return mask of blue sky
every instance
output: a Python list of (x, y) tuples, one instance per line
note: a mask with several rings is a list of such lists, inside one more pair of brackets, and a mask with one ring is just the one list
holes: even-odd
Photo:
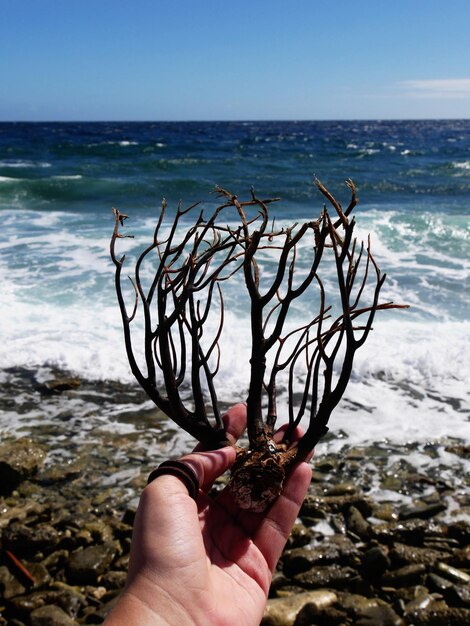
[(0, 120), (197, 120), (449, 118), (470, 117), (470, 1), (464, 0), (263, 0), (61, 0), (0, 0)]

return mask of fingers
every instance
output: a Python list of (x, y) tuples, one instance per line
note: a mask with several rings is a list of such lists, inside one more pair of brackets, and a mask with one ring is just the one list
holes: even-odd
[[(210, 489), (216, 478), (225, 472), (234, 463), (236, 456), (236, 450), (231, 446), (227, 446), (218, 450), (204, 451), (203, 445), (199, 444), (194, 450), (192, 454), (184, 456), (179, 460), (191, 468), (197, 477), (198, 484), (200, 489), (206, 492)], [(243, 433), (246, 427), (246, 403), (239, 403), (228, 410), (222, 417), (228, 439), (233, 445)], [(172, 476), (175, 490), (187, 491), (185, 486), (185, 482), (176, 476)]]
[(227, 436), (231, 443), (234, 445), (238, 440), (246, 429), (247, 417), (247, 408), (246, 403), (238, 403), (229, 409), (222, 417), (224, 423)]
[(311, 480), (312, 471), (307, 463), (303, 462), (294, 467), (287, 480), (281, 494), (259, 525), (253, 536), (253, 540), (265, 558), (269, 568), (273, 571), (280, 557), (293, 525), (297, 517)]

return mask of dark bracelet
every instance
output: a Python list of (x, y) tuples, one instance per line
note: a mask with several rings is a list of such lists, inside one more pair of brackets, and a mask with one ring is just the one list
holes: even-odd
[(158, 477), (167, 474), (172, 475), (182, 480), (186, 487), (191, 498), (196, 500), (199, 490), (199, 481), (193, 469), (187, 464), (183, 462), (170, 460), (162, 463), (150, 473), (146, 484), (148, 484)]

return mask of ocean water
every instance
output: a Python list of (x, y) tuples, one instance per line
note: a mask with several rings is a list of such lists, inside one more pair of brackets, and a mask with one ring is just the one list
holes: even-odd
[[(179, 201), (185, 206), (199, 200), (209, 210), (217, 205), (213, 187), (218, 184), (245, 199), (253, 185), (259, 197), (280, 197), (271, 209), (279, 225), (317, 218), (324, 201), (312, 181), (316, 175), (344, 205), (350, 197), (344, 181), (351, 177), (357, 186), (360, 203), (355, 211), (359, 237), (370, 235), (375, 259), (388, 276), (382, 299), (411, 305), (409, 309), (380, 313), (368, 341), (357, 354), (352, 377), (344, 398), (330, 419), (330, 429), (343, 437), (328, 446), (379, 441), (424, 442), (453, 438), (469, 440), (470, 374), (469, 276), (470, 272), (470, 120), (447, 121), (325, 122), (0, 124), (0, 262), (1, 282), (0, 313), (0, 382), (6, 382), (22, 370), (34, 371), (37, 380), (46, 379), (54, 367), (93, 381), (134, 382), (125, 354), (121, 323), (114, 291), (114, 269), (109, 256), (109, 241), (114, 225), (113, 206), (130, 216), (125, 229), (136, 237), (118, 242), (128, 256), (127, 272), (131, 272), (133, 259), (150, 242), (164, 196), (168, 201), (168, 216), (162, 227), (166, 229)], [(227, 283), (225, 331), (221, 339), (222, 357), (217, 382), (218, 396), (228, 403), (245, 398), (250, 345), (248, 312), (240, 282)], [(0, 428), (14, 430), (19, 418), (13, 406), (5, 415)], [(302, 308), (293, 310), (291, 324), (303, 324), (305, 312)], [(280, 419), (288, 415), (281, 389)]]

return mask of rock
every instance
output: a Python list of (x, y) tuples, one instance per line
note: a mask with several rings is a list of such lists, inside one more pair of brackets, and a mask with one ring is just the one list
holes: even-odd
[(330, 496), (340, 496), (356, 494), (358, 490), (356, 485), (352, 483), (341, 483), (328, 487), (325, 492), (325, 495)]
[(430, 608), (429, 610), (416, 612), (407, 618), (413, 621), (408, 622), (414, 626), (468, 626), (470, 623), (470, 609), (454, 608), (447, 607)]
[(425, 503), (423, 502), (414, 504), (410, 506), (408, 505), (400, 509), (399, 514), (399, 518), (403, 520), (413, 518), (428, 519), (447, 509), (447, 507), (445, 503), (441, 501), (433, 503)]
[(389, 522), (398, 520), (398, 513), (392, 503), (387, 502), (376, 505), (373, 511), (373, 516), (378, 519), (385, 521), (389, 521)]
[(22, 521), (30, 515), (35, 514), (41, 514), (44, 510), (44, 506), (34, 501), (25, 501), (13, 506), (7, 506), (6, 504), (2, 506), (0, 521), (0, 530), (6, 527), (13, 521)]
[(33, 476), (43, 464), (46, 456), (46, 451), (44, 447), (27, 438), (22, 438), (17, 440), (8, 442), (0, 445), (0, 494), (9, 494), (17, 487), (20, 482)]
[(379, 546), (374, 546), (365, 552), (362, 557), (361, 564), (361, 568), (364, 578), (371, 580), (378, 578), (392, 565), (386, 549), (382, 546), (378, 545)]
[(399, 543), (395, 543), (390, 552), (390, 556), (393, 562), (399, 565), (404, 564), (410, 564), (421, 563), (427, 565), (432, 565), (446, 557), (450, 557), (450, 554), (439, 551), (422, 548)]
[(445, 577), (449, 579), (458, 583), (466, 584), (470, 583), (470, 575), (465, 572), (461, 570), (451, 566), (443, 562), (439, 562), (437, 565), (437, 571)]
[(430, 590), (443, 594), (449, 590), (452, 586), (452, 582), (434, 573), (430, 573), (427, 577), (426, 584)]
[(404, 626), (404, 622), (386, 602), (378, 598), (368, 598), (358, 594), (354, 594), (343, 592), (338, 592), (338, 601), (340, 606), (347, 611), (348, 615), (353, 618), (352, 624), (363, 626)]
[(313, 532), (302, 523), (296, 523), (293, 527), (287, 542), (286, 546), (288, 549), (300, 547), (304, 546), (310, 543), (313, 537)]
[(358, 509), (354, 506), (350, 506), (347, 512), (346, 517), (346, 521), (347, 529), (352, 532), (360, 538), (364, 540), (368, 540), (372, 533), (371, 526), (366, 520)]
[(8, 599), (24, 593), (25, 592), (25, 588), (9, 570), (6, 566), (0, 566), (0, 589), (2, 592), (2, 597), (8, 600)]
[(288, 597), (272, 599), (268, 600), (264, 615), (260, 626), (293, 626), (299, 612), (307, 603), (312, 604), (319, 609), (324, 608), (333, 604), (337, 601), (337, 595), (331, 591), (322, 589), (321, 590), (306, 592)]
[(416, 563), (414, 564), (410, 564), (396, 570), (385, 573), (382, 577), (381, 582), (383, 586), (399, 587), (403, 587), (421, 583), (426, 571), (426, 566), (421, 563)]
[(31, 626), (78, 626), (78, 623), (67, 615), (60, 607), (53, 605), (46, 605), (32, 611), (30, 615), (30, 622)]
[(118, 551), (118, 545), (114, 542), (110, 542), (103, 544), (94, 545), (76, 551), (71, 554), (66, 567), (67, 579), (74, 584), (89, 584), (93, 585), (97, 583), (99, 575), (106, 571), (115, 557)]
[(282, 559), (284, 573), (288, 576), (293, 576), (309, 569), (315, 565), (323, 565), (329, 563), (343, 564), (346, 563), (350, 564), (356, 558), (357, 550), (350, 542), (336, 543), (329, 541), (328, 541), (310, 548), (297, 548), (284, 552)]
[(80, 607), (86, 603), (85, 597), (72, 589), (52, 590), (43, 590), (34, 592), (31, 594), (18, 596), (10, 601), (16, 615), (26, 615), (39, 608), (48, 605), (52, 605), (59, 606), (65, 613), (71, 617), (75, 617)]
[(451, 560), (451, 564), (456, 567), (467, 568), (465, 569), (470, 569), (470, 544), (463, 548), (456, 551), (453, 556)]
[(314, 513), (319, 509), (334, 513), (339, 511), (343, 511), (347, 509), (351, 506), (355, 506), (366, 518), (371, 514), (373, 508), (372, 504), (368, 499), (361, 495), (353, 494), (354, 495), (329, 496), (307, 495), (302, 505), (299, 517), (303, 517), (304, 515), (314, 517)]
[(339, 626), (345, 623), (348, 614), (342, 609), (332, 605), (325, 607), (319, 607), (313, 603), (309, 602), (302, 607), (297, 616), (294, 626), (310, 626), (313, 624), (317, 625)]
[(402, 618), (398, 616), (390, 606), (385, 604), (379, 604), (379, 605), (366, 608), (358, 617), (355, 623), (358, 626), (405, 626), (405, 623)]
[(44, 383), (36, 386), (36, 391), (38, 391), (44, 395), (57, 395), (65, 391), (74, 390), (79, 388), (81, 384), (80, 378), (64, 376), (62, 377), (55, 378)]
[(100, 583), (108, 590), (113, 589), (118, 590), (123, 588), (125, 584), (127, 577), (127, 573), (122, 571), (116, 571), (112, 570), (102, 575), (100, 579)]
[(434, 596), (426, 592), (423, 592), (416, 597), (405, 605), (403, 612), (405, 616), (412, 615), (420, 611), (426, 610), (428, 608), (432, 605), (435, 599)]
[(448, 525), (448, 533), (449, 537), (454, 538), (459, 541), (460, 545), (466, 546), (470, 545), (470, 524), (462, 520), (453, 523)]
[(339, 588), (343, 587), (353, 579), (357, 577), (356, 571), (350, 567), (342, 567), (336, 564), (332, 564), (327, 566), (316, 566), (304, 572), (302, 572), (294, 576), (294, 581), (301, 586), (310, 588), (321, 587), (330, 587)]
[(61, 539), (61, 534), (53, 527), (47, 523), (38, 524), (34, 527), (18, 522), (13, 522), (7, 528), (3, 530), (2, 539), (5, 547), (21, 555), (33, 554), (40, 550), (49, 553), (56, 547)]

